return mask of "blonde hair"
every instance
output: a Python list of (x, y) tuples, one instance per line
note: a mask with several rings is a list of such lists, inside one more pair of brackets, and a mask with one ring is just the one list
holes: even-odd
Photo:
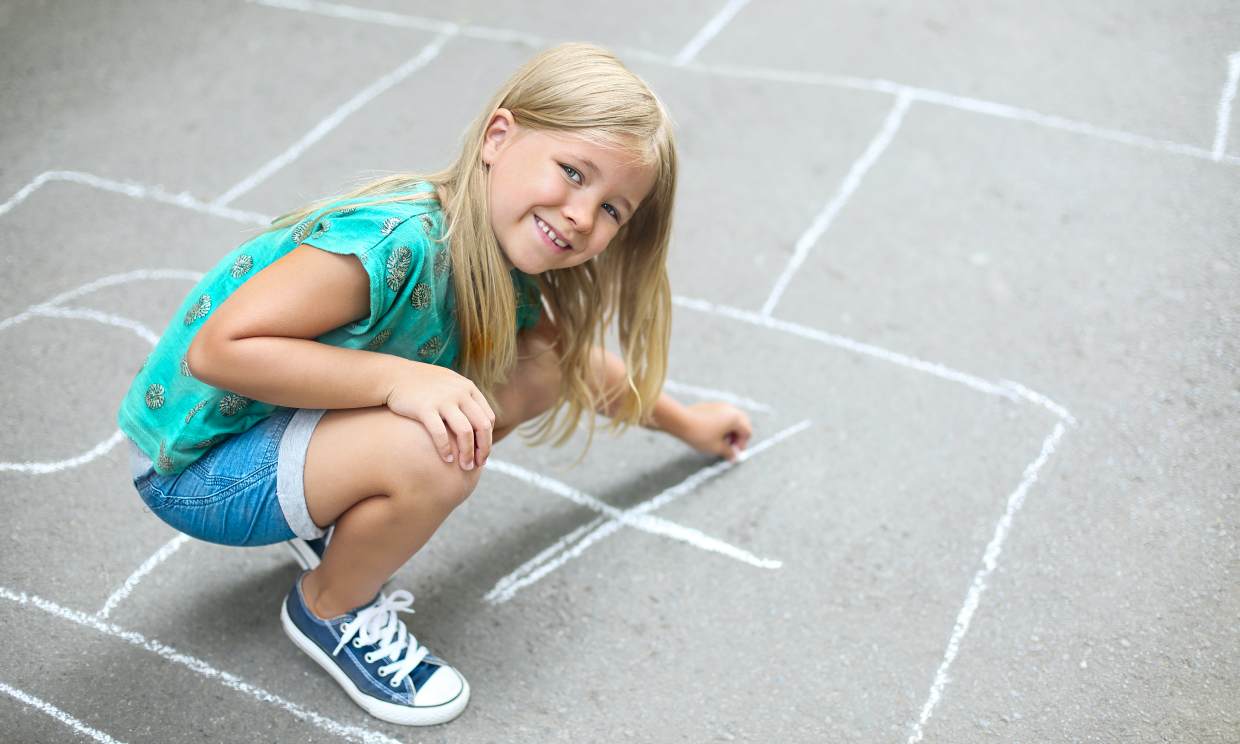
[[(543, 443), (561, 429), (555, 445), (566, 443), (586, 412), (590, 412), (587, 450), (595, 429), (594, 411), (612, 406), (612, 431), (648, 422), (666, 377), (671, 318), (671, 296), (666, 265), (677, 176), (677, 159), (670, 117), (651, 89), (607, 50), (588, 44), (568, 43), (545, 50), (526, 63), (501, 88), (465, 133), (460, 156), (446, 169), (431, 174), (400, 173), (370, 181), (346, 194), (322, 200), (275, 219), (272, 230), (288, 228), (319, 212), (316, 221), (330, 214), (332, 202), (371, 196), (381, 197), (364, 205), (432, 198), (433, 193), (403, 194), (419, 182), (430, 182), (442, 196), (450, 248), (460, 350), (457, 366), (495, 405), (494, 392), (516, 365), (516, 297), (505, 260), (490, 223), (487, 194), (488, 172), (480, 157), (485, 133), (498, 108), (508, 109), (519, 126), (573, 136), (628, 152), (657, 173), (651, 192), (602, 254), (577, 266), (544, 272), (537, 279), (556, 326), (561, 385), (557, 400), (530, 437)], [(627, 374), (627, 389), (596, 395), (590, 387), (590, 355), (615, 320)]]

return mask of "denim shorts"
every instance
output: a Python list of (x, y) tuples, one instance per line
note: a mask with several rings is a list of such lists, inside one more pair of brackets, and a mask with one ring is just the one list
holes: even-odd
[(204, 541), (233, 546), (256, 546), (281, 542), (297, 536), (309, 539), (325, 534), (311, 519), (305, 502), (303, 479), (306, 451), (311, 435), (324, 411), (305, 409), (280, 409), (250, 429), (214, 445), (180, 474), (164, 475), (155, 471), (149, 458), (131, 440), (130, 445), (133, 483), (150, 511), (177, 530)]

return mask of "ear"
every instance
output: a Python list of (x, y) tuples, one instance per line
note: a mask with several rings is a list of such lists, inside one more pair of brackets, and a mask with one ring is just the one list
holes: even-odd
[(481, 154), (482, 161), (488, 166), (492, 165), (498, 155), (515, 134), (516, 126), (515, 119), (510, 111), (504, 108), (499, 108), (493, 115), (485, 130)]

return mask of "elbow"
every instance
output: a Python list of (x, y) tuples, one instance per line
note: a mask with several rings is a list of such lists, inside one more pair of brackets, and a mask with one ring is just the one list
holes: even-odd
[(215, 387), (222, 387), (216, 372), (220, 355), (217, 350), (220, 343), (204, 328), (197, 333), (191, 343), (186, 353), (185, 360), (193, 377)]

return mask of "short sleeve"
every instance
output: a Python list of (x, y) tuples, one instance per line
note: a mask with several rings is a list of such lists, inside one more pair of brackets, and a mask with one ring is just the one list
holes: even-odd
[(417, 216), (421, 213), (416, 202), (391, 202), (383, 204), (346, 209), (311, 216), (293, 228), (290, 238), (296, 244), (307, 244), (335, 254), (357, 256), (370, 280), (370, 312), (368, 317), (348, 327), (349, 333), (360, 334), (368, 333), (397, 305), (410, 278), (420, 275), (428, 256), (433, 255), (426, 232)]

